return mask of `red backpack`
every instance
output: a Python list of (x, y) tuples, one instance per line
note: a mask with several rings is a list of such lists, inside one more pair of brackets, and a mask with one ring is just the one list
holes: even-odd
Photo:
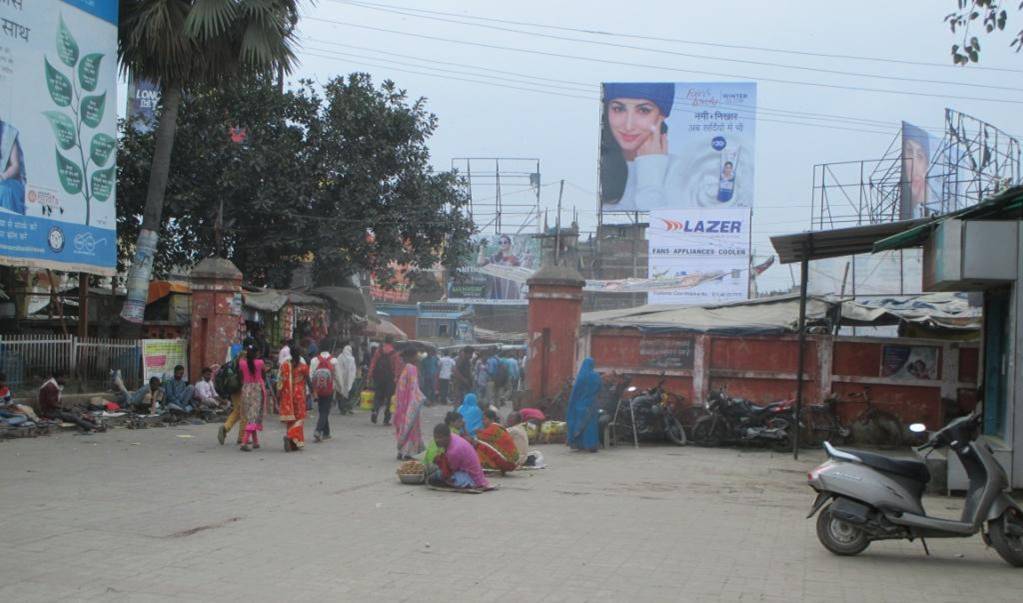
[(329, 354), (325, 357), (321, 355), (317, 357), (318, 363), (317, 367), (311, 377), (312, 388), (314, 393), (317, 397), (325, 397), (332, 396), (334, 392), (334, 377), (332, 367), (333, 358)]

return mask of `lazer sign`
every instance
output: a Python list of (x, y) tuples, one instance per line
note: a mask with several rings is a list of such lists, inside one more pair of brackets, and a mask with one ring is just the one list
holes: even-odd
[(741, 233), (743, 230), (743, 222), (739, 220), (685, 220), (683, 221), (660, 218), (668, 232), (674, 232), (678, 231), (690, 233)]
[(648, 299), (650, 304), (704, 304), (743, 300), (748, 296), (749, 252), (749, 232), (750, 210), (742, 208), (725, 209), (681, 210), (661, 210), (652, 212), (648, 233), (650, 274), (654, 279), (689, 278), (698, 281), (698, 285), (679, 289), (651, 292)]

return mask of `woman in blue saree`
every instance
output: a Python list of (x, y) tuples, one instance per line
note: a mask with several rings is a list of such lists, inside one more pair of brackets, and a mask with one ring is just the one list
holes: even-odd
[(10, 124), (0, 119), (0, 208), (12, 212), (23, 215), (25, 214), (25, 178), (24, 158), (20, 143), (18, 130)]
[(602, 385), (601, 377), (594, 369), (594, 360), (588, 357), (583, 361), (573, 386), (567, 410), (567, 443), (572, 449), (579, 450), (597, 451), (599, 444), (597, 397)]
[(483, 428), (483, 413), (478, 404), (477, 395), (470, 393), (464, 397), (463, 402), (458, 411), (464, 419), (465, 423), (464, 435), (475, 438), (476, 432)]

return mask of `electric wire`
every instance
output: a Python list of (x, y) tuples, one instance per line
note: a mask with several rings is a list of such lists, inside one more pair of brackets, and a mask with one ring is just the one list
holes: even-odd
[(919, 83), (1021, 92), (1023, 88), (985, 84), (959, 82), (846, 71), (798, 65), (790, 65), (765, 61), (747, 60), (682, 52), (665, 49), (554, 35), (488, 24), (467, 22), (462, 20), (414, 13), (370, 4), (345, 0), (328, 0), (333, 2), (394, 14), (455, 24), (482, 28), (543, 38), (596, 45), (697, 59), (751, 65), (762, 67), (780, 68), (837, 75), (878, 79), (893, 81)]
[(397, 30), (318, 17), (306, 17), (306, 20), (326, 23), (339, 26), (449, 43), (550, 57), (561, 58), (588, 62), (626, 66), (731, 78), (742, 80), (755, 80), (782, 84), (903, 96), (912, 96), (964, 101), (972, 101), (1016, 105), (1023, 104), (1023, 100), (1015, 99), (977, 97), (868, 87), (814, 82), (719, 72), (707, 71), (659, 65), (654, 65), (594, 57), (590, 57), (463, 40)]

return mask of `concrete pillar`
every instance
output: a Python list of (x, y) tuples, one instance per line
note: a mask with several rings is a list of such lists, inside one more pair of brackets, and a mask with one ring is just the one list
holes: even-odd
[(574, 268), (564, 266), (546, 265), (529, 279), (528, 332), (529, 357), (526, 376), (530, 401), (553, 397), (558, 394), (565, 382), (574, 378), (577, 364), (576, 351), (581, 321), (584, 280)]
[(244, 326), (241, 310), (241, 290), (242, 274), (231, 261), (223, 258), (207, 258), (192, 269), (190, 276), (192, 294), (191, 331), (189, 355), (189, 379), (199, 379), (202, 367), (223, 363), (230, 347), (237, 340)]

